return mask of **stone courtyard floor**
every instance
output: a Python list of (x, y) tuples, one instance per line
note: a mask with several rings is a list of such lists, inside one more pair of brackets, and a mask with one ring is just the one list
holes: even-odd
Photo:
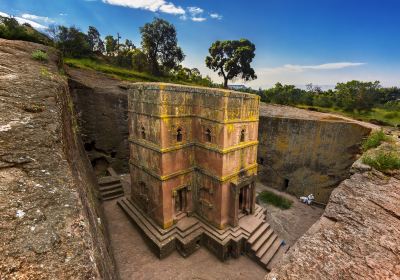
[[(160, 260), (149, 249), (139, 231), (131, 223), (116, 203), (116, 199), (103, 202), (104, 210), (108, 225), (111, 244), (119, 273), (122, 280), (141, 279), (205, 279), (209, 280), (220, 279), (250, 279), (254, 280), (263, 279), (268, 272), (245, 255), (238, 258), (222, 262), (203, 246), (189, 257), (184, 258), (176, 251), (164, 259)], [(290, 246), (303, 234), (308, 230), (311, 226), (322, 214), (324, 209), (313, 206), (309, 206), (301, 203), (293, 196), (279, 192), (257, 182), (257, 192), (267, 189), (294, 200), (292, 207), (287, 210), (282, 210), (270, 205), (261, 205), (267, 209), (267, 221), (279, 235)], [(129, 195), (129, 177), (121, 176), (126, 195)]]
[(251, 280), (263, 279), (267, 271), (246, 256), (242, 256), (237, 259), (231, 259), (225, 262), (218, 260), (213, 254), (203, 247), (198, 250), (189, 257), (184, 258), (176, 251), (172, 254), (164, 259), (160, 260), (149, 250), (140, 233), (131, 223), (121, 209), (116, 204), (116, 200), (112, 200), (103, 202), (104, 210), (108, 225), (112, 248), (119, 272), (122, 280), (141, 279), (205, 279), (209, 280), (214, 279), (253, 279)]
[(287, 198), (293, 201), (291, 208), (284, 210), (278, 208), (274, 206), (261, 203), (258, 203), (267, 210), (267, 221), (281, 238), (290, 246), (294, 244), (296, 240), (302, 236), (322, 215), (324, 211), (323, 208), (315, 206), (310, 206), (300, 202), (298, 198), (294, 196), (274, 189), (266, 186), (259, 182), (257, 182), (257, 194), (263, 190), (267, 190)]

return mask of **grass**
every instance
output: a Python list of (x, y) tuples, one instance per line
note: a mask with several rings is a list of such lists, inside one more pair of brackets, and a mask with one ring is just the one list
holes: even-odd
[(372, 167), (378, 170), (383, 172), (389, 170), (391, 170), (400, 169), (400, 158), (398, 154), (398, 153), (391, 151), (376, 151), (378, 152), (374, 155), (365, 155), (362, 160), (364, 164), (370, 165)]
[(356, 112), (358, 111), (351, 112), (347, 112), (342, 110), (338, 108), (328, 108), (316, 106), (298, 105), (299, 108), (306, 109), (313, 108), (320, 112), (333, 113), (360, 120), (373, 123), (377, 121), (382, 122), (390, 126), (395, 126), (400, 125), (400, 113), (386, 109), (382, 108), (374, 108), (369, 112)]
[(101, 72), (112, 76), (118, 79), (125, 80), (132, 82), (170, 82), (187, 85), (194, 85), (194, 84), (179, 80), (173, 80), (168, 77), (157, 77), (150, 74), (149, 73), (139, 72), (124, 68), (108, 64), (104, 62), (98, 61), (93, 59), (85, 58), (78, 59), (76, 58), (64, 58), (64, 63), (69, 66), (77, 68), (89, 69)]
[(383, 130), (379, 130), (381, 131), (377, 131), (370, 134), (368, 138), (363, 141), (362, 146), (363, 150), (366, 151), (372, 148), (374, 148), (378, 147), (381, 143), (385, 141), (389, 141), (389, 137), (384, 134)]
[(293, 202), (293, 201), (282, 196), (276, 194), (270, 191), (262, 191), (258, 196), (261, 202), (262, 201), (264, 203), (273, 205), (281, 209), (288, 209), (292, 206)]
[(48, 56), (45, 51), (40, 50), (37, 50), (33, 51), (31, 55), (32, 57), (32, 59), (40, 61), (48, 61)]

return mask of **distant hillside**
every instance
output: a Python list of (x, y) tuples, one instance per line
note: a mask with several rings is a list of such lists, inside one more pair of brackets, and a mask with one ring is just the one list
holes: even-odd
[(53, 41), (45, 34), (38, 31), (28, 24), (27, 23), (20, 25), (16, 19), (7, 17), (0, 16), (0, 38), (8, 39), (13, 40), (20, 40), (33, 42), (42, 44), (47, 45), (53, 45)]

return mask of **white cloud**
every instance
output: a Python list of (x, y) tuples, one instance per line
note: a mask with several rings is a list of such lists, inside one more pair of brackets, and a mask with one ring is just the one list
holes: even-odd
[(206, 20), (206, 18), (202, 17), (192, 17), (191, 20), (195, 22), (202, 22)]
[(210, 13), (210, 17), (214, 19), (221, 20), (222, 19), (222, 15), (221, 15), (217, 13)]
[(303, 72), (309, 70), (319, 71), (330, 70), (337, 70), (352, 67), (361, 66), (366, 64), (367, 63), (351, 62), (337, 62), (335, 63), (328, 63), (316, 65), (299, 65), (287, 64), (279, 67), (269, 68), (262, 68), (264, 73), (282, 73), (299, 72)]
[(189, 7), (187, 8), (189, 12), (192, 16), (195, 16), (203, 13), (205, 11), (201, 8), (197, 7)]
[[(32, 27), (36, 29), (43, 30), (47, 29), (48, 27), (37, 22), (32, 20), (21, 17), (13, 17), (19, 22), (17, 23), (22, 24), (26, 23), (32, 26)], [(7, 17), (12, 17), (8, 14), (3, 12), (0, 12), (0, 16)]]
[(179, 15), (183, 15), (185, 14), (185, 10), (181, 7), (180, 6), (176, 6), (172, 3), (171, 2), (167, 2), (164, 0), (101, 0), (105, 3), (112, 5), (122, 6), (131, 8), (138, 9), (148, 10), (154, 12), (162, 12), (170, 14)]
[(289, 70), (299, 71), (308, 70), (308, 69), (313, 70), (334, 70), (341, 69), (349, 67), (360, 66), (366, 64), (364, 63), (343, 62), (339, 62), (335, 63), (329, 63), (317, 65), (297, 65), (287, 64), (282, 67)]
[(25, 19), (36, 21), (47, 23), (54, 23), (54, 20), (50, 19), (49, 17), (39, 16), (31, 14), (25, 14), (27, 13), (21, 15), (21, 17)]

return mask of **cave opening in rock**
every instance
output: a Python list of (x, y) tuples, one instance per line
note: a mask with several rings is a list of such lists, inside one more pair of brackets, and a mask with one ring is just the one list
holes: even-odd
[(284, 182), (284, 187), (283, 185), (285, 192), (288, 188), (289, 184), (289, 179), (286, 179), (285, 177)]

